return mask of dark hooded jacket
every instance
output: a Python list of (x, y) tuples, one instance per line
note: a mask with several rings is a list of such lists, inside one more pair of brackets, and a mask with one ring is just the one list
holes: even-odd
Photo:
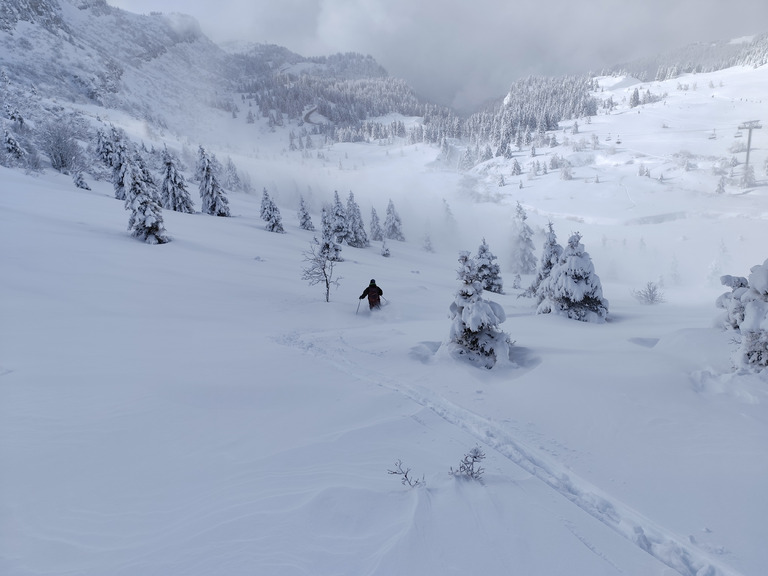
[(380, 298), (383, 294), (383, 290), (377, 285), (376, 286), (375, 280), (371, 280), (371, 281), (368, 287), (366, 287), (359, 299), (363, 299), (367, 296), (371, 308), (380, 306)]

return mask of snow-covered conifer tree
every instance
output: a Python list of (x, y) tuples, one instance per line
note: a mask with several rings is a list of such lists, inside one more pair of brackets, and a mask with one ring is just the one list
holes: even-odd
[(384, 237), (383, 234), (383, 230), (381, 226), (380, 221), (375, 208), (371, 208), (370, 235), (371, 241), (382, 241)]
[(346, 239), (347, 243), (352, 247), (361, 248), (371, 246), (364, 225), (360, 209), (354, 198), (354, 194), (350, 191), (348, 198), (346, 207), (347, 227), (348, 232)]
[(121, 200), (125, 200), (125, 189), (127, 185), (126, 179), (128, 166), (130, 162), (130, 144), (127, 140), (123, 131), (111, 125), (108, 135), (102, 130), (97, 131), (96, 153), (105, 165), (112, 169), (112, 181), (115, 192), (115, 198)]
[(300, 228), (304, 230), (312, 231), (316, 230), (313, 224), (305, 201), (303, 195), (300, 198), (298, 215), (299, 223)]
[(500, 273), (500, 265), (496, 262), (497, 258), (491, 251), (484, 237), (478, 251), (475, 260), (477, 264), (478, 273), (483, 289), (493, 293), (503, 294), (503, 282)]
[(167, 209), (183, 213), (194, 213), (194, 206), (187, 188), (186, 182), (182, 173), (177, 169), (175, 157), (165, 148), (162, 154), (162, 158), (164, 169), (164, 177), (160, 193), (161, 205)]
[(87, 190), (91, 190), (83, 175), (82, 170), (77, 170), (73, 172), (73, 181), (76, 187), (82, 189)]
[(380, 250), (380, 254), (384, 257), (388, 257), (392, 254), (390, 254), (390, 250), (386, 243), (386, 239), (382, 239), (382, 245)]
[(726, 185), (726, 180), (725, 176), (721, 176), (718, 182), (717, 188), (716, 189), (716, 193), (719, 194), (725, 194), (726, 190), (725, 183)]
[(150, 244), (162, 244), (170, 241), (165, 231), (161, 208), (156, 199), (156, 192), (153, 192), (154, 185), (140, 155), (136, 152), (132, 160), (123, 159), (126, 177), (125, 208), (131, 211), (128, 228), (132, 235)]
[(232, 159), (228, 155), (224, 171), (224, 180), (223, 184), (225, 188), (232, 190), (242, 190), (243, 185), (237, 169)]
[(230, 212), (226, 195), (218, 180), (216, 172), (215, 158), (208, 155), (203, 146), (200, 146), (198, 152), (197, 177), (200, 182), (199, 189), (202, 205), (202, 212), (211, 215), (226, 217), (230, 217)]
[(536, 270), (536, 259), (534, 253), (534, 248), (532, 240), (533, 232), (526, 222), (527, 216), (521, 204), (517, 202), (516, 211), (513, 223), (513, 237), (511, 251), (511, 270), (513, 273), (528, 274), (533, 274)]
[(604, 322), (608, 313), (608, 301), (603, 298), (601, 282), (594, 270), (594, 266), (589, 255), (584, 249), (579, 232), (571, 236), (558, 261), (552, 268), (549, 275), (540, 285), (539, 291), (544, 297), (537, 309), (537, 314), (552, 313), (558, 314), (581, 321), (600, 323)]
[(9, 131), (5, 128), (4, 133), (4, 150), (11, 158), (17, 161), (22, 160), (26, 153), (26, 152), (23, 148)]
[(322, 242), (329, 245), (325, 250), (329, 259), (338, 262), (343, 261), (341, 254), (342, 248), (340, 244), (336, 242), (336, 238), (334, 230), (334, 220), (331, 206), (324, 206), (322, 210), (321, 219), (321, 226)]
[(349, 234), (347, 215), (346, 211), (339, 197), (338, 191), (334, 191), (334, 200), (330, 214), (332, 230), (334, 235), (335, 242), (339, 244), (343, 243), (347, 238)]
[(461, 285), (455, 296), (454, 302), (450, 306), (451, 327), (449, 332), (448, 349), (454, 356), (465, 357), (472, 362), (489, 369), (493, 368), (497, 363), (508, 364), (510, 341), (508, 335), (502, 331), (497, 326), (506, 320), (504, 309), (498, 304), (482, 298), (483, 290), (477, 263), (466, 250), (459, 253), (460, 267), (457, 272)]
[(278, 233), (284, 233), (284, 229), (282, 224), (282, 220), (280, 212), (278, 208), (267, 192), (266, 188), (264, 187), (261, 205), (261, 218), (267, 223), (265, 227), (268, 231)]
[(431, 236), (428, 232), (424, 237), (423, 240), (423, 247), (426, 252), (433, 253), (435, 251), (432, 243)]
[(557, 239), (551, 220), (548, 224), (548, 230), (545, 235), (545, 239), (539, 264), (536, 277), (528, 289), (524, 292), (523, 297), (537, 297), (537, 305), (541, 303), (546, 296), (540, 288), (544, 280), (549, 277), (552, 268), (558, 262), (563, 250), (557, 241)]
[(717, 301), (717, 306), (726, 310), (723, 325), (727, 328), (735, 330), (739, 335), (739, 346), (733, 356), (734, 366), (740, 370), (762, 371), (768, 369), (768, 258), (763, 264), (752, 267), (749, 278), (726, 276), (721, 277), (721, 284), (731, 287), (732, 291), (721, 295)]
[(383, 232), (384, 237), (388, 239), (392, 239), (401, 241), (405, 240), (402, 230), (402, 225), (401, 220), (395, 209), (394, 205), (391, 198), (388, 203), (384, 225)]

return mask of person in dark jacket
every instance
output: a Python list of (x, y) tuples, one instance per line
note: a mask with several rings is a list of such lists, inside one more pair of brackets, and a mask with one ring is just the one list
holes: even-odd
[(375, 279), (371, 279), (369, 286), (365, 288), (362, 294), (359, 298), (361, 300), (367, 296), (369, 304), (370, 309), (380, 308), (381, 304), (380, 298), (383, 294), (383, 290), (376, 284)]

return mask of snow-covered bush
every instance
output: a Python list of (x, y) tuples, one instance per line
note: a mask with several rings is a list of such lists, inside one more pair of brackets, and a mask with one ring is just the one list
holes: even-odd
[(742, 277), (724, 276), (721, 279), (722, 284), (731, 287), (731, 292), (721, 295), (717, 301), (717, 305), (726, 311), (723, 320), (723, 325), (738, 332), (740, 337), (740, 344), (733, 357), (734, 366), (738, 369), (761, 371), (768, 367), (768, 258), (763, 264), (752, 267), (748, 280)]
[(716, 306), (725, 310), (719, 321), (724, 328), (738, 330), (744, 318), (744, 306), (740, 298), (749, 290), (749, 282), (747, 278), (728, 275), (723, 275), (720, 279), (721, 284), (730, 288), (732, 292), (727, 292), (718, 297), (716, 301)]
[(49, 157), (52, 168), (62, 173), (67, 174), (83, 165), (83, 155), (79, 144), (76, 139), (77, 131), (75, 124), (72, 120), (61, 117), (44, 122), (40, 127), (37, 133), (37, 139), (40, 150)]
[(642, 304), (649, 305), (663, 303), (665, 300), (663, 291), (660, 285), (650, 280), (643, 289), (637, 290), (633, 290), (632, 294), (635, 299)]
[(456, 293), (454, 302), (450, 305), (450, 316), (452, 323), (449, 334), (448, 349), (454, 355), (467, 358), (472, 362), (489, 369), (493, 368), (499, 362), (503, 364), (508, 362), (510, 342), (508, 335), (499, 329), (498, 325), (506, 320), (506, 315), (500, 304), (482, 299), (483, 289), (478, 264), (467, 251), (461, 251), (459, 257), (460, 268), (457, 272), (462, 284)]
[(537, 309), (537, 314), (554, 313), (581, 321), (600, 323), (604, 322), (608, 313), (608, 301), (603, 298), (601, 283), (594, 270), (594, 266), (589, 255), (584, 249), (579, 232), (571, 236), (558, 261), (551, 270), (547, 279), (543, 281), (539, 289), (543, 299)]

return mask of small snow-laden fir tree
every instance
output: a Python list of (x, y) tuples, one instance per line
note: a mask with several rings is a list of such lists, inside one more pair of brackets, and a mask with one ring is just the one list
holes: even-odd
[(722, 294), (716, 301), (716, 306), (725, 310), (725, 312), (720, 320), (723, 327), (729, 329), (738, 330), (744, 318), (744, 304), (741, 299), (743, 295), (749, 291), (749, 282), (747, 278), (728, 275), (724, 275), (719, 279), (722, 285), (730, 287), (732, 291)]
[(551, 270), (558, 261), (564, 249), (559, 244), (551, 220), (548, 224), (548, 230), (546, 233), (542, 253), (537, 271), (536, 277), (530, 287), (521, 295), (527, 297), (536, 297), (538, 306), (545, 298), (544, 291), (539, 289), (544, 281), (549, 277)]
[(266, 230), (277, 233), (284, 233), (281, 214), (278, 208), (264, 187), (261, 208), (261, 217), (266, 223)]
[(402, 230), (402, 225), (401, 220), (395, 208), (392, 200), (390, 199), (388, 203), (384, 225), (383, 232), (384, 238), (401, 241), (405, 240)]
[(338, 191), (334, 191), (334, 201), (330, 213), (332, 230), (334, 235), (334, 239), (336, 243), (340, 244), (347, 240), (349, 232), (347, 213), (339, 197)]
[(386, 257), (390, 257), (391, 253), (389, 248), (386, 243), (386, 239), (382, 239), (382, 245), (380, 251), (381, 256)]
[(324, 206), (321, 215), (321, 227), (322, 241), (330, 246), (325, 251), (327, 257), (336, 262), (340, 262), (344, 260), (341, 256), (342, 246), (335, 241), (334, 225), (331, 206)]
[(217, 174), (215, 158), (207, 153), (203, 146), (200, 146), (198, 152), (198, 161), (196, 175), (200, 183), (199, 188), (202, 206), (202, 212), (211, 215), (225, 217), (230, 217), (230, 212), (228, 202), (225, 192), (219, 183)]
[(371, 208), (370, 233), (370, 239), (373, 241), (382, 241), (384, 238), (383, 234), (383, 230), (381, 226), (380, 221), (375, 208)]
[(77, 170), (73, 172), (73, 182), (77, 188), (87, 190), (91, 190), (83, 175), (82, 170)]
[(768, 369), (768, 258), (763, 264), (752, 267), (748, 278), (728, 276), (723, 276), (720, 281), (733, 290), (729, 293), (725, 293), (718, 298), (717, 305), (726, 310), (723, 322), (725, 327), (735, 330), (739, 335), (739, 346), (732, 356), (736, 370), (761, 371)]
[(191, 214), (194, 213), (194, 206), (188, 190), (184, 176), (177, 168), (177, 161), (173, 154), (168, 151), (166, 146), (163, 151), (162, 156), (164, 171), (164, 176), (160, 192), (160, 196), (161, 204), (164, 208), (178, 212)]
[(348, 231), (346, 240), (351, 247), (362, 248), (370, 246), (370, 242), (364, 226), (360, 209), (354, 198), (354, 194), (350, 191), (347, 201), (346, 209), (347, 223), (347, 227)]
[(126, 188), (127, 184), (126, 180), (128, 165), (130, 162), (130, 150), (132, 146), (126, 137), (123, 131), (112, 126), (110, 127), (109, 135), (102, 131), (98, 131), (97, 136), (96, 153), (105, 165), (112, 169), (112, 181), (115, 193), (115, 198), (119, 200), (125, 200)]
[(4, 131), (4, 138), (3, 140), (5, 153), (14, 161), (19, 162), (26, 156), (26, 152), (14, 136), (6, 128)]
[(226, 189), (242, 191), (243, 189), (243, 183), (238, 172), (237, 168), (232, 159), (228, 155), (224, 170), (223, 184)]
[(739, 183), (741, 188), (745, 188), (754, 187), (756, 184), (755, 174), (753, 166), (746, 166)]
[(528, 274), (533, 274), (536, 270), (536, 258), (534, 254), (534, 248), (532, 240), (533, 232), (526, 222), (528, 216), (522, 206), (518, 201), (513, 222), (513, 237), (511, 251), (511, 270), (513, 273)]
[(594, 270), (594, 266), (589, 255), (584, 249), (579, 232), (571, 236), (558, 261), (552, 268), (549, 275), (541, 284), (539, 290), (544, 297), (537, 309), (537, 314), (553, 313), (563, 315), (569, 318), (585, 322), (604, 323), (608, 313), (608, 301), (603, 298), (601, 282)]
[(300, 195), (298, 216), (299, 224), (300, 228), (304, 230), (313, 231), (315, 230), (314, 224), (313, 224), (305, 201), (303, 195), (301, 197)]
[(503, 294), (503, 282), (500, 273), (500, 265), (496, 262), (497, 258), (491, 251), (484, 237), (475, 257), (477, 264), (478, 272), (483, 289), (498, 294)]
[(131, 211), (128, 228), (132, 235), (150, 244), (162, 244), (170, 241), (165, 230), (163, 220), (161, 208), (156, 199), (156, 192), (153, 192), (154, 185), (140, 155), (136, 153), (131, 161), (124, 159), (126, 179), (126, 195), (124, 203), (126, 209)]
[(511, 344), (508, 335), (499, 329), (498, 325), (506, 320), (504, 309), (498, 304), (482, 298), (483, 289), (477, 261), (471, 257), (469, 251), (463, 251), (459, 253), (460, 267), (457, 272), (461, 285), (449, 309), (452, 322), (449, 334), (448, 349), (454, 356), (465, 357), (477, 365), (490, 369), (499, 364), (509, 363), (509, 348)]
[(423, 248), (426, 252), (433, 253), (435, 252), (432, 242), (430, 233), (426, 233), (423, 238)]

